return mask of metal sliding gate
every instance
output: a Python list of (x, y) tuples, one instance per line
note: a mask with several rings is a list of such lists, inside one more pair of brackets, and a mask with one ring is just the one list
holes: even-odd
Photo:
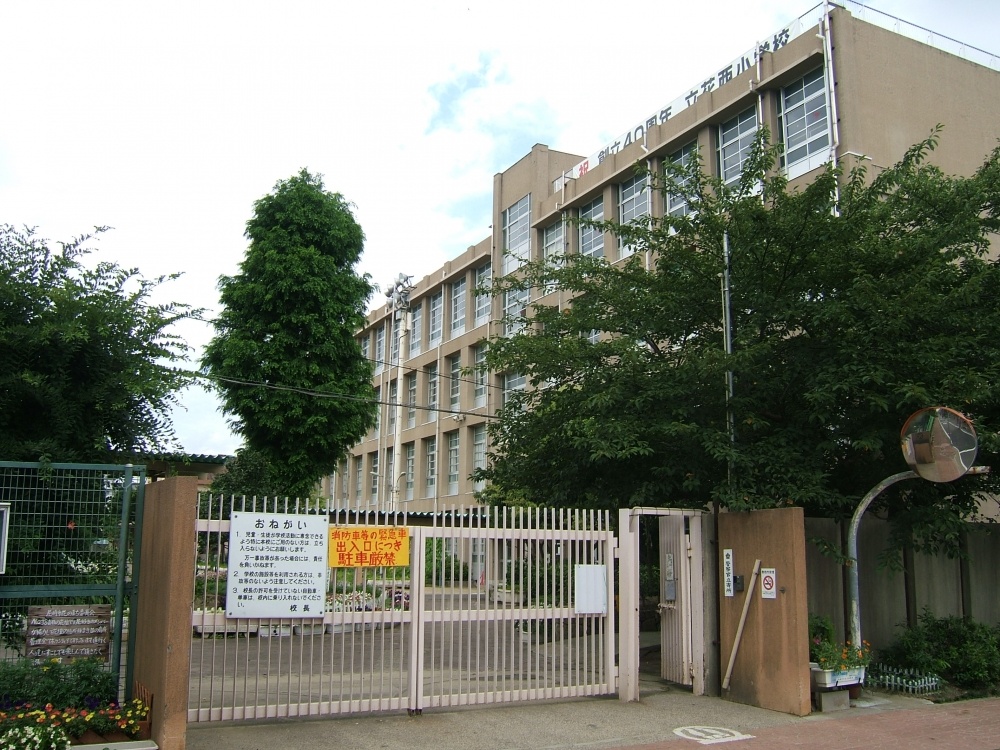
[[(321, 619), (226, 619), (224, 607), (230, 502), (203, 497), (200, 506), (191, 653), (189, 721), (206, 721), (402, 710), (418, 712), (427, 707), (468, 705), (614, 693), (616, 687), (614, 603), (614, 560), (617, 543), (607, 513), (588, 511), (458, 508), (435, 514), (379, 514), (328, 510), (331, 526), (345, 526), (358, 536), (384, 526), (406, 526), (410, 544), (410, 566), (333, 568), (327, 584), (325, 616)], [(234, 509), (273, 513), (317, 513), (303, 502), (239, 499)]]

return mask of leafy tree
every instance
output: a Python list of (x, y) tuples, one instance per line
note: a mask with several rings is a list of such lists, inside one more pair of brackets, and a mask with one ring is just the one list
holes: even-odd
[(275, 467), (261, 452), (244, 447), (237, 451), (236, 456), (226, 461), (226, 471), (220, 474), (213, 480), (210, 490), (213, 494), (242, 497), (283, 497), (288, 494), (282, 484)]
[[(924, 406), (949, 405), (975, 418), (984, 464), (997, 456), (1000, 409), (1000, 268), (986, 254), (999, 222), (1000, 148), (969, 178), (947, 176), (926, 160), (939, 135), (935, 132), (894, 166), (877, 174), (829, 168), (801, 190), (790, 190), (776, 163), (778, 152), (762, 133), (736, 186), (705, 176), (698, 163), (649, 176), (655, 189), (682, 196), (697, 210), (689, 215), (595, 224), (637, 251), (620, 264), (572, 254), (554, 264), (530, 263), (521, 276), (498, 279), (494, 291), (560, 285), (572, 300), (560, 306), (534, 303), (518, 335), (492, 338), (485, 363), (490, 370), (523, 373), (532, 387), (512, 394), (492, 429), (491, 464), (479, 477), (493, 481), (495, 495), (525, 497), (535, 503), (614, 508), (633, 505), (703, 506), (712, 502), (736, 510), (803, 504), (811, 514), (848, 517), (862, 496), (883, 477), (905, 469), (899, 449), (899, 431), (908, 414)], [(962, 520), (976, 508), (975, 493), (991, 485), (977, 478), (942, 486), (918, 481), (900, 484), (882, 500), (904, 537), (917, 533), (926, 549), (953, 548)], [(733, 353), (725, 354), (721, 291), (728, 244)], [(727, 372), (734, 373), (734, 394), (727, 406)]]
[[(137, 271), (103, 261), (90, 269), (81, 263), (92, 235), (82, 236), (55, 249), (29, 229), (23, 231), (0, 224), (0, 457), (6, 460), (105, 461), (167, 449), (175, 443), (168, 410), (176, 403), (176, 392), (190, 380), (172, 365), (183, 361), (188, 347), (168, 329), (177, 319), (193, 312), (185, 304), (152, 305), (148, 300), (166, 277), (145, 280)], [(94, 235), (107, 230), (99, 226)]]
[(257, 201), (245, 232), (251, 244), (236, 276), (221, 278), (219, 286), (224, 309), (216, 324), (216, 335), (206, 349), (202, 364), (218, 382), (224, 409), (248, 446), (274, 465), (280, 486), (290, 495), (310, 495), (318, 478), (334, 469), (339, 458), (374, 424), (375, 406), (371, 364), (364, 359), (354, 335), (364, 322), (365, 304), (373, 289), (367, 276), (358, 276), (353, 269), (363, 250), (364, 235), (343, 195), (326, 191), (321, 176), (304, 171), (275, 185), (274, 192)]

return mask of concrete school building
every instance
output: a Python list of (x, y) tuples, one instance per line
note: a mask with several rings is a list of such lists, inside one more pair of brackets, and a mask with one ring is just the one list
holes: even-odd
[(524, 261), (564, 253), (582, 253), (618, 261), (632, 252), (612, 235), (564, 221), (570, 218), (630, 220), (638, 216), (686, 213), (690, 208), (683, 202), (650, 190), (633, 168), (642, 159), (653, 171), (669, 161), (684, 162), (699, 152), (706, 170), (728, 182), (737, 180), (756, 131), (764, 124), (785, 149), (780, 165), (792, 181), (804, 180), (832, 159), (848, 168), (866, 158), (870, 172), (894, 163), (938, 124), (945, 125), (944, 137), (930, 159), (947, 173), (972, 174), (1000, 138), (1000, 58), (850, 1), (818, 5), (728, 62), (723, 61), (688, 89), (588, 157), (564, 153), (540, 144), (493, 179), (493, 234), (411, 286), (407, 310), (397, 314), (391, 301), (369, 314), (366, 327), (357, 334), (364, 354), (375, 363), (374, 383), (380, 404), (379, 422), (340, 465), (328, 488), (335, 507), (383, 511), (436, 512), (440, 507), (475, 503), (472, 470), (485, 465), (488, 446), (487, 423), (510, 390), (525, 387), (525, 378), (517, 373), (462, 374), (482, 359), (488, 338), (509, 334), (503, 319), (534, 301), (562, 304), (560, 291), (541, 289), (495, 298), (475, 293), (495, 276), (513, 273)]

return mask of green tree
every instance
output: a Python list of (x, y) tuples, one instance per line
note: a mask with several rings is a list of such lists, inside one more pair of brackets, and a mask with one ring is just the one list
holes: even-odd
[(82, 262), (93, 235), (82, 236), (55, 249), (29, 229), (23, 231), (0, 224), (0, 457), (6, 460), (106, 461), (168, 449), (175, 444), (169, 413), (179, 389), (191, 381), (174, 366), (186, 359), (187, 345), (169, 330), (174, 321), (194, 312), (185, 305), (149, 303), (154, 291), (167, 277), (146, 280), (137, 271), (103, 261), (88, 269)]
[(216, 380), (223, 399), (223, 408), (246, 443), (274, 466), (281, 486), (290, 495), (310, 495), (319, 477), (332, 471), (340, 457), (374, 424), (375, 406), (371, 364), (363, 358), (354, 334), (364, 322), (365, 305), (373, 289), (367, 276), (359, 276), (353, 269), (362, 252), (364, 235), (343, 195), (326, 191), (321, 176), (304, 171), (275, 185), (274, 192), (257, 201), (245, 232), (251, 244), (236, 276), (221, 278), (219, 286), (224, 310), (216, 322), (216, 334), (204, 352), (203, 365)]
[(226, 462), (226, 471), (215, 477), (210, 488), (211, 494), (242, 497), (283, 497), (288, 494), (273, 464), (261, 453), (251, 448), (243, 447), (237, 451), (236, 455)]
[[(559, 284), (572, 300), (562, 305), (532, 304), (520, 334), (492, 339), (486, 361), (491, 370), (526, 374), (530, 389), (512, 394), (492, 428), (493, 455), (482, 477), (493, 481), (495, 495), (524, 496), (534, 503), (614, 508), (639, 504), (701, 507), (714, 501), (735, 511), (798, 504), (817, 514), (843, 518), (878, 480), (903, 469), (898, 433), (906, 417), (918, 408), (941, 404), (959, 409), (976, 420), (984, 464), (996, 457), (1000, 372), (1000, 268), (987, 256), (990, 234), (997, 231), (1000, 149), (970, 178), (947, 176), (926, 161), (938, 134), (911, 148), (900, 163), (873, 176), (860, 168), (846, 174), (830, 167), (802, 190), (789, 190), (763, 133), (734, 187), (705, 176), (697, 163), (650, 176), (655, 189), (683, 196), (697, 210), (687, 215), (596, 225), (636, 251), (622, 263), (573, 255), (556, 264), (528, 264), (522, 276), (498, 279), (494, 291)], [(943, 486), (913, 482), (898, 485), (883, 501), (904, 536), (915, 533), (926, 548), (953, 547), (963, 517), (975, 511), (975, 492), (989, 486), (977, 478)], [(733, 354), (724, 353), (722, 282), (728, 244)], [(733, 372), (735, 387), (727, 408), (726, 372)]]

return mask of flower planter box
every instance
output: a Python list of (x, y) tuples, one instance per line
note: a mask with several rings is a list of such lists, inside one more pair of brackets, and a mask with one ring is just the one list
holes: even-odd
[(120, 731), (102, 735), (88, 729), (79, 737), (71, 739), (71, 746), (76, 750), (90, 750), (91, 748), (113, 750), (118, 747), (131, 750), (139, 750), (145, 748), (156, 748), (156, 744), (151, 741), (150, 722), (148, 719), (139, 722), (139, 732), (136, 737), (132, 738)]
[(813, 688), (826, 689), (860, 684), (864, 681), (865, 667), (860, 667), (838, 671), (821, 669), (817, 668), (811, 668), (811, 680)]

